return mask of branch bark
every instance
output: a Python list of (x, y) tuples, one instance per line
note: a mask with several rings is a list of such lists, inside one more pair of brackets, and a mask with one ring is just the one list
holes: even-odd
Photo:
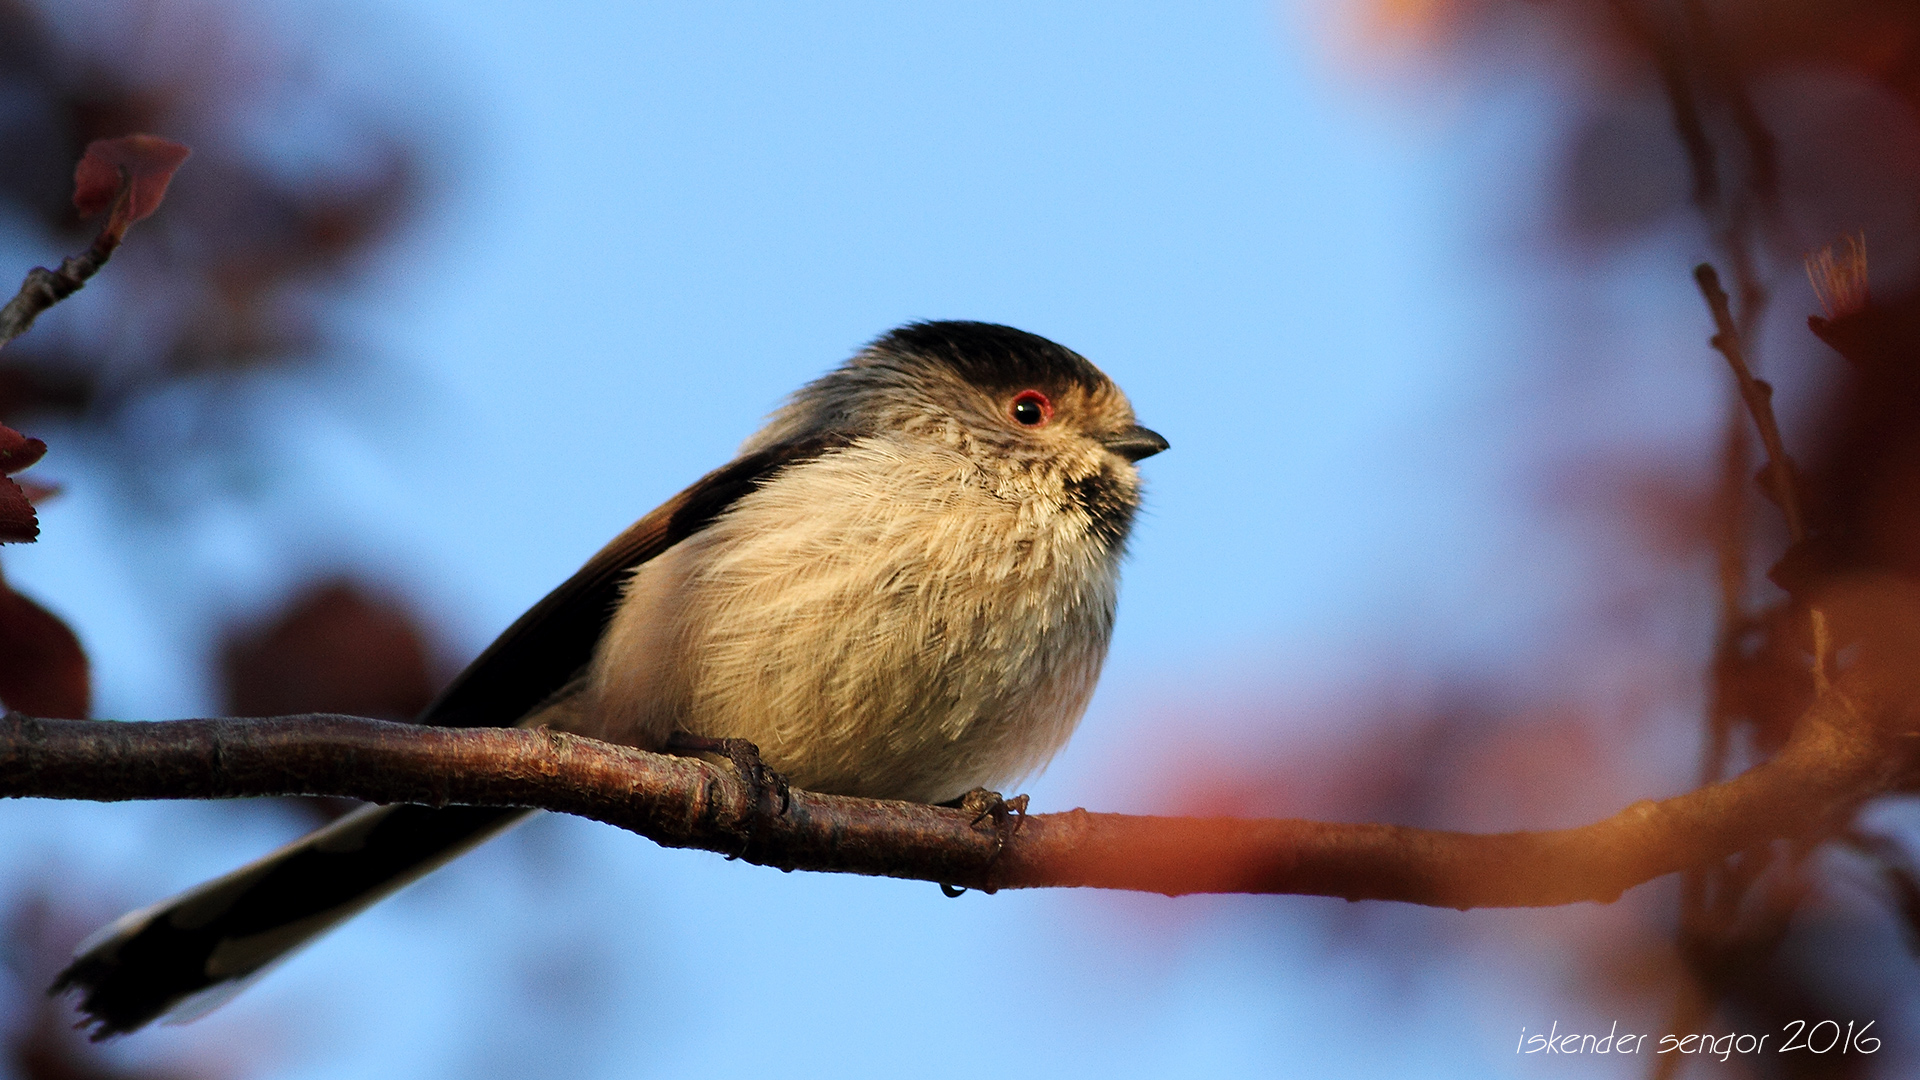
[(1470, 834), (1375, 824), (1135, 816), (1075, 811), (1030, 816), (1002, 829), (957, 809), (796, 792), (784, 813), (756, 809), (754, 792), (727, 768), (543, 730), (437, 728), (323, 714), (278, 718), (119, 722), (50, 720), (11, 715), (0, 720), (0, 796), (106, 800), (304, 795), (346, 796), (378, 802), (538, 807), (587, 817), (636, 832), (665, 846), (701, 848), (769, 866), (917, 879), (980, 889), (1078, 886), (1164, 893), (1270, 893), (1389, 900), (1462, 909), (1608, 902), (1635, 885), (1778, 839), (1830, 830), (1863, 800), (1890, 787), (1898, 758), (1884, 730), (1837, 690), (1815, 702), (1780, 755), (1731, 780), (1662, 801), (1642, 801), (1596, 824), (1561, 831)]
[(131, 187), (126, 186), (116, 200), (109, 226), (101, 230), (87, 250), (78, 255), (66, 257), (55, 271), (40, 266), (30, 270), (15, 296), (0, 308), (0, 347), (30, 329), (39, 315), (79, 290), (107, 263), (123, 238), (126, 225), (112, 226), (122, 218)]

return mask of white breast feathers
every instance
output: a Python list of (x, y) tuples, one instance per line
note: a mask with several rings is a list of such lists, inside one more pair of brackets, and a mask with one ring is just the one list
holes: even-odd
[(733, 505), (709, 526), (636, 570), (596, 655), (589, 684), (602, 738), (655, 747), (672, 731), (752, 740), (768, 764), (811, 791), (936, 802), (978, 787), (1008, 785), (1040, 767), (1068, 739), (1092, 692), (1112, 629), (1120, 552), (1094, 535), (1087, 511), (1065, 495), (1057, 477), (986, 474), (959, 450), (921, 440), (875, 436), (785, 471)]

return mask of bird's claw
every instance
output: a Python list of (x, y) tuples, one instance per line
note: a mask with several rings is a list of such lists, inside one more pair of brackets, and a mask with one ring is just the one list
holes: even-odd
[[(992, 819), (996, 842), (988, 863), (988, 871), (1007, 843), (1019, 830), (1025, 819), (1030, 799), (1023, 793), (1008, 800), (999, 793), (983, 788), (975, 788), (956, 799), (940, 805), (959, 809), (973, 815), (968, 825), (977, 826), (988, 819)], [(950, 898), (958, 897), (968, 890), (964, 887), (941, 883), (942, 892)], [(990, 894), (997, 890), (989, 884), (982, 890)]]
[[(715, 738), (674, 731), (669, 737), (664, 748), (669, 753), (686, 755), (706, 753), (726, 757), (748, 790), (752, 810), (747, 831), (749, 842), (757, 825), (769, 819), (785, 815), (791, 806), (791, 787), (785, 775), (765, 765), (755, 744), (749, 740), (736, 738)], [(767, 795), (777, 795), (777, 806), (769, 808)]]
[(1020, 794), (1008, 799), (997, 792), (982, 788), (975, 788), (963, 795), (959, 802), (959, 808), (973, 814), (970, 825), (976, 826), (990, 817), (1002, 843), (1016, 833), (1024, 822), (1030, 801), (1029, 796)]

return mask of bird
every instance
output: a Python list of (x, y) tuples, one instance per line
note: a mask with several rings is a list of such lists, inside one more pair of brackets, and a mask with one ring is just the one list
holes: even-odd
[[(417, 719), (444, 726), (541, 726), (650, 750), (686, 752), (745, 748), (785, 783), (820, 793), (941, 803), (999, 789), (1040, 769), (1066, 742), (1084, 713), (1105, 657), (1115, 618), (1120, 565), (1142, 496), (1138, 462), (1169, 447), (1166, 439), (1138, 423), (1126, 395), (1089, 360), (1049, 339), (1000, 324), (931, 320), (893, 328), (790, 396), (728, 461), (638, 520), (505, 630)], [(74, 992), (95, 1040), (134, 1030), (157, 1018), (186, 1021), (213, 1009), (307, 942), (528, 815), (522, 808), (368, 805), (236, 871), (116, 920), (85, 940), (49, 992)]]

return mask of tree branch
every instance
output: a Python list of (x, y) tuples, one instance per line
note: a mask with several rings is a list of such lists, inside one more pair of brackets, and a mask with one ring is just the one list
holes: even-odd
[(108, 219), (86, 252), (64, 259), (57, 271), (36, 267), (29, 272), (17, 294), (0, 309), (0, 347), (29, 329), (39, 315), (84, 286), (109, 260), (131, 225), (154, 213), (163, 200), (174, 173), (192, 153), (187, 146), (150, 134), (134, 134), (91, 142), (76, 167), (73, 202), (83, 217), (106, 211)]
[(576, 814), (628, 829), (666, 846), (704, 848), (763, 865), (916, 879), (982, 889), (1077, 886), (1182, 894), (1210, 892), (1281, 893), (1389, 900), (1462, 909), (1610, 901), (1635, 885), (1773, 840), (1829, 830), (1863, 800), (1888, 788), (1899, 757), (1881, 729), (1838, 692), (1825, 695), (1803, 716), (1789, 744), (1773, 759), (1732, 780), (1658, 802), (1642, 801), (1603, 821), (1569, 830), (1478, 835), (1384, 825), (1280, 820), (1145, 817), (1077, 811), (1029, 816), (1000, 830), (962, 810), (796, 792), (783, 814), (756, 813), (753, 792), (729, 771), (694, 758), (671, 757), (544, 730), (438, 728), (323, 714), (280, 718), (120, 722), (45, 720), (10, 714), (0, 721), (0, 796), (98, 800), (335, 794), (373, 801), (535, 807)]
[[(1715, 320), (1716, 330), (1709, 344), (1723, 355), (1736, 377), (1737, 386), (1764, 444), (1768, 460), (1768, 490), (1780, 507), (1793, 545), (1802, 545), (1809, 539), (1794, 465), (1787, 453), (1771, 403), (1772, 385), (1755, 377), (1745, 359), (1741, 334), (1730, 311), (1729, 300), (1711, 263), (1700, 263), (1693, 274)], [(1826, 691), (1832, 664), (1832, 635), (1825, 613), (1819, 607), (1808, 607), (1814, 642), (1813, 676), (1817, 692)]]
[(35, 267), (29, 271), (16, 295), (0, 309), (0, 347), (29, 330), (39, 315), (76, 292), (107, 263), (123, 238), (126, 226), (121, 222), (132, 188), (126, 184), (116, 199), (108, 226), (103, 228), (86, 251), (64, 259), (57, 270)]

